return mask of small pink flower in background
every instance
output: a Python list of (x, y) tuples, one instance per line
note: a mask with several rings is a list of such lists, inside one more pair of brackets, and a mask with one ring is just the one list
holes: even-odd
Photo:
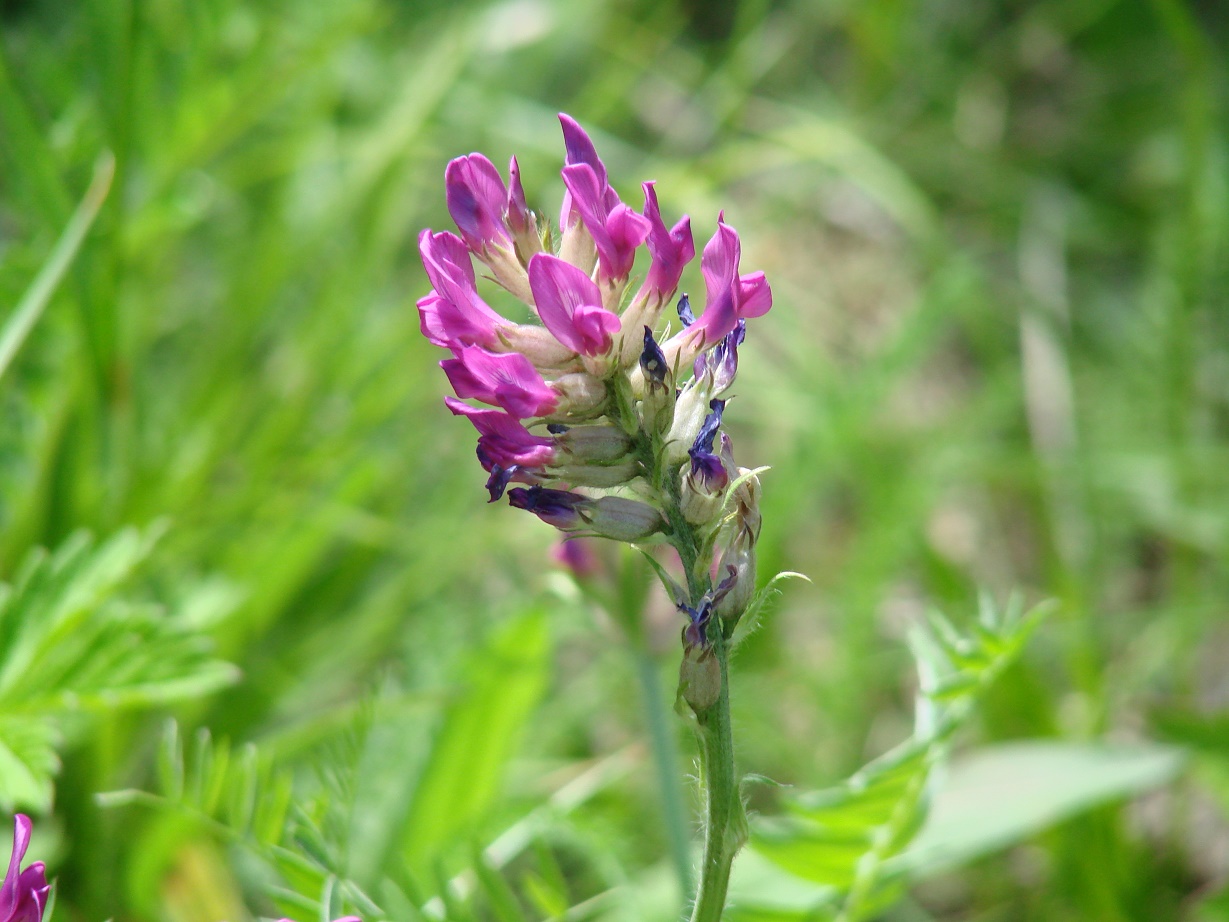
[(15, 818), (15, 826), (12, 851), (7, 871), (0, 892), (0, 922), (41, 922), (50, 890), (45, 874), (45, 865), (41, 862), (33, 862), (24, 871), (19, 868), (28, 847), (32, 830), (32, 823), (28, 817), (19, 814)]

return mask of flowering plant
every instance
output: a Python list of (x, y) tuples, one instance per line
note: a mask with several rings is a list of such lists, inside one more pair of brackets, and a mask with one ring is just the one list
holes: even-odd
[[(666, 226), (652, 181), (643, 183), (644, 207), (638, 213), (619, 198), (589, 136), (571, 117), (561, 115), (566, 154), (562, 175), (566, 191), (556, 231), (529, 209), (514, 157), (507, 184), (489, 159), (476, 153), (450, 161), (445, 173), (447, 207), (460, 233), (422, 231), (418, 246), (433, 289), (418, 302), (422, 333), (452, 355), (440, 363), (457, 396), (444, 399), (452, 413), (467, 417), (479, 432), (477, 452), (492, 503), (502, 497), (573, 537), (596, 536), (627, 542), (662, 540), (676, 548), (682, 567), (683, 583), (658, 570), (683, 615), (679, 694), (697, 718), (707, 796), (705, 853), (693, 920), (720, 918), (732, 861), (747, 836), (735, 778), (728, 703), (728, 651), (733, 632), (754, 594), (760, 487), (756, 472), (738, 467), (722, 419), (748, 321), (771, 308), (771, 291), (763, 272), (740, 273), (740, 238), (721, 213), (700, 258), (706, 298), (698, 316), (684, 293), (675, 304), (680, 328), (670, 336), (658, 329), (695, 249), (688, 217)], [(478, 292), (473, 259), (489, 270), (491, 279), (534, 311), (541, 324), (513, 324), (489, 305)], [(639, 286), (630, 284), (642, 248), (649, 259)]]

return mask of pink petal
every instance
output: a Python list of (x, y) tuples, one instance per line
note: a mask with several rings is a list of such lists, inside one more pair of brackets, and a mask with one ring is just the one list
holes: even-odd
[[(618, 317), (601, 307), (601, 294), (595, 283), (580, 269), (550, 254), (540, 253), (531, 258), (528, 269), (530, 285), (540, 317), (546, 327), (558, 341), (573, 351), (592, 356), (603, 352), (601, 330), (607, 329), (611, 321), (596, 316), (594, 312), (606, 313), (613, 321), (614, 329), (618, 329)], [(575, 319), (578, 312), (581, 316), (580, 325)]]
[(557, 403), (557, 397), (526, 357), (518, 353), (493, 354), (482, 349), (470, 347), (457, 350), (456, 357), (440, 362), (458, 397), (475, 399), (499, 406), (518, 419), (546, 416), (553, 412)]
[(445, 397), (445, 403), (453, 414), (466, 416), (480, 433), (479, 448), (487, 454), (490, 459), (505, 467), (515, 464), (528, 467), (539, 467), (553, 462), (555, 452), (553, 439), (534, 436), (517, 420), (502, 410), (474, 408), (455, 398)]
[(503, 213), (508, 193), (503, 181), (494, 165), (482, 154), (475, 153), (450, 161), (445, 172), (446, 200), (448, 209), (467, 245), (479, 254), (490, 245), (511, 245), (511, 238), (503, 219)]
[(740, 318), (752, 318), (761, 316), (769, 311), (772, 304), (772, 299), (770, 287), (763, 272), (757, 272), (741, 276), (739, 280), (740, 300), (738, 311)]
[(644, 182), (643, 187), (645, 198), (644, 215), (651, 225), (646, 244), (652, 260), (645, 282), (645, 290), (656, 292), (659, 297), (667, 297), (676, 290), (684, 267), (694, 258), (695, 249), (690, 227), (690, 220), (686, 215), (671, 229), (667, 229), (662, 218), (653, 182)]

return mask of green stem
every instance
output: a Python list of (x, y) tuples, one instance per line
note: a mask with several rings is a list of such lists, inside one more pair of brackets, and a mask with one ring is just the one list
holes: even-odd
[(663, 808), (663, 816), (672, 860), (684, 900), (690, 900), (693, 895), (689, 826), (685, 805), (685, 792), (682, 787), (679, 754), (670, 716), (665, 706), (665, 696), (658, 672), (657, 665), (645, 649), (637, 644), (633, 654), (638, 677), (642, 688), (651, 749)]
[(702, 715), (698, 715), (702, 750), (702, 773), (706, 791), (706, 834), (699, 889), (690, 922), (719, 922), (724, 909), (732, 862), (746, 835), (738, 820), (742, 808), (735, 776), (728, 688), (728, 648), (726, 639), (718, 629), (713, 642), (713, 653), (720, 663), (721, 687), (718, 701)]

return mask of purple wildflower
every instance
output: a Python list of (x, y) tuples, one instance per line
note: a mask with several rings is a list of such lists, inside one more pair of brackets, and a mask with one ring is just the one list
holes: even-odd
[(532, 512), (545, 522), (565, 531), (577, 530), (584, 527), (585, 523), (580, 511), (593, 504), (591, 499), (568, 491), (533, 486), (528, 488), (515, 488), (508, 491), (509, 502), (513, 507)]
[(726, 401), (715, 399), (710, 402), (710, 412), (705, 419), (692, 446), (688, 451), (691, 462), (690, 473), (693, 480), (701, 484), (708, 493), (715, 493), (724, 489), (729, 479), (725, 466), (721, 458), (713, 452), (715, 439), (722, 421), (722, 416)]
[(480, 455), (505, 468), (516, 466), (533, 468), (550, 464), (555, 457), (554, 439), (532, 435), (513, 415), (501, 410), (474, 408), (455, 398), (445, 398), (446, 404), (453, 414), (466, 416), (480, 433), (479, 444)]
[(27, 816), (19, 814), (15, 818), (15, 825), (12, 851), (6, 875), (0, 890), (0, 922), (41, 922), (50, 890), (45, 874), (45, 865), (41, 862), (31, 863), (24, 871), (19, 868), (28, 848), (32, 831), (32, 823)]
[(677, 302), (676, 309), (680, 321), (685, 329), (689, 328), (696, 323), (696, 319), (690, 304), (689, 294), (683, 293)]
[(603, 308), (600, 291), (585, 272), (557, 257), (539, 252), (529, 263), (529, 282), (543, 324), (566, 347), (587, 356), (597, 356), (610, 351), (612, 335), (620, 329), (619, 316)]
[(703, 313), (685, 334), (693, 340), (693, 347), (697, 352), (709, 348), (734, 330), (739, 320), (761, 316), (771, 308), (771, 291), (762, 271), (739, 276), (740, 242), (737, 232), (725, 222), (723, 214), (719, 219), (717, 231), (705, 247), (701, 259), (701, 265), (706, 287), (706, 301)]
[(673, 228), (667, 229), (662, 219), (653, 182), (644, 182), (643, 189), (645, 198), (644, 215), (650, 227), (646, 242), (652, 261), (642, 289), (642, 295), (647, 298), (665, 302), (677, 288), (684, 268), (695, 257), (695, 249), (690, 226), (690, 217), (684, 216)]
[(558, 403), (558, 398), (527, 358), (519, 353), (494, 354), (477, 347), (462, 347), (454, 351), (454, 358), (441, 361), (440, 366), (444, 370), (458, 397), (475, 399), (501, 407), (518, 419), (546, 416), (553, 412)]
[(599, 258), (599, 280), (605, 283), (612, 283), (624, 280), (630, 273), (637, 249), (647, 238), (651, 229), (651, 221), (615, 199), (613, 207), (608, 204), (610, 190), (586, 162), (565, 167), (562, 174), (575, 211), (579, 214), (595, 244)]
[(508, 191), (497, 169), (491, 161), (481, 154), (474, 153), (464, 157), (456, 158), (448, 164), (445, 173), (446, 198), (448, 209), (469, 248), (480, 254), (493, 247), (512, 247), (512, 238), (504, 220), (504, 211), (508, 198)]

